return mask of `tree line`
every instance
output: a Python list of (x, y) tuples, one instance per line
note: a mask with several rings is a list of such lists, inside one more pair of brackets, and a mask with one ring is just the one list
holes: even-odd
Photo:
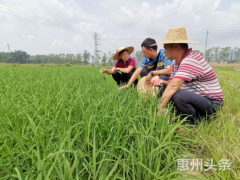
[[(236, 63), (236, 61), (240, 61), (240, 48), (236, 47), (235, 48), (227, 47), (222, 48), (218, 47), (213, 47), (211, 48), (206, 50), (206, 54), (198, 50), (192, 50), (195, 52), (204, 56), (206, 61), (211, 62), (215, 62), (219, 63), (221, 62)], [(132, 57), (136, 60), (137, 64), (140, 64), (142, 62), (143, 56), (141, 51), (136, 51), (135, 53), (131, 54), (131, 58)]]
[[(17, 50), (18, 51), (10, 52), (0, 52), (0, 62), (3, 63), (8, 63), (31, 64), (62, 64), (66, 63), (80, 65), (84, 65), (95, 64), (96, 60), (96, 58), (87, 51), (85, 50), (84, 49), (83, 53), (73, 54), (65, 54), (63, 53), (59, 54), (37, 55), (30, 55), (26, 52), (25, 51)], [(224, 62), (235, 63), (235, 62), (240, 60), (240, 48), (235, 48), (227, 47), (223, 48), (217, 47), (213, 47), (211, 48), (206, 50), (205, 59), (209, 62), (218, 62), (216, 63)], [(115, 62), (112, 58), (114, 54), (114, 53), (110, 52), (107, 53), (103, 53), (102, 57), (98, 60), (98, 64), (102, 65), (103, 66), (113, 66)], [(143, 56), (142, 51), (134, 51), (130, 56), (130, 57), (135, 59), (137, 64), (139, 65), (142, 61), (143, 60)], [(203, 53), (198, 50), (193, 50), (197, 53), (204, 55), (204, 53)]]
[(215, 62), (219, 63), (221, 62), (236, 63), (236, 61), (240, 61), (240, 48), (236, 47), (235, 48), (227, 47), (222, 48), (218, 47), (212, 47), (206, 51), (205, 59), (209, 62)]
[[(80, 65), (87, 65), (91, 64), (95, 62), (95, 58), (93, 54), (92, 56), (88, 51), (84, 50), (83, 53), (73, 54), (66, 54), (62, 53), (58, 54), (38, 55), (30, 55), (26, 52), (25, 51), (17, 50), (18, 51), (10, 52), (0, 52), (0, 63), (9, 63), (30, 64), (62, 64), (66, 63)], [(112, 58), (114, 54), (110, 52), (108, 54), (104, 53), (99, 63), (106, 65), (114, 65), (115, 61)]]

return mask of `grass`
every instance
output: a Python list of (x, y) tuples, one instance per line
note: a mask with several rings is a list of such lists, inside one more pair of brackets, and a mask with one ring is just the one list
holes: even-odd
[(240, 112), (239, 108), (240, 90), (240, 85), (239, 80), (240, 72), (234, 72), (232, 67), (214, 67), (218, 76), (219, 81), (223, 90), (224, 96), (224, 106), (221, 112), (219, 112), (217, 118), (211, 121), (202, 123), (197, 127), (198, 133), (195, 138), (200, 144), (200, 148), (195, 148), (195, 152), (199, 157), (212, 158), (217, 165), (222, 158), (230, 160), (231, 164), (231, 171), (213, 171), (209, 173), (209, 177), (220, 179), (240, 179), (240, 151), (239, 147), (240, 141), (240, 131), (239, 127), (240, 123)]
[(210, 122), (204, 122), (197, 126), (198, 134), (192, 137), (179, 137), (174, 131), (181, 126), (182, 121), (175, 123), (167, 124), (165, 117), (157, 117), (156, 110), (159, 99), (144, 99), (137, 96), (136, 89), (132, 88), (122, 91), (118, 91), (115, 83), (110, 76), (106, 76), (106, 81), (99, 73), (100, 68), (90, 67), (74, 67), (0, 67), (0, 160), (0, 179), (113, 179), (150, 179), (182, 179), (176, 175), (181, 173), (177, 168), (176, 161), (189, 151), (199, 157), (212, 158), (217, 161), (223, 157), (231, 159), (232, 165), (232, 171), (219, 172), (221, 171), (208, 173), (209, 179), (237, 179), (239, 175), (239, 147), (233, 143), (239, 144), (239, 112), (238, 107), (239, 91), (237, 82), (238, 72), (232, 72), (227, 68), (219, 68), (218, 75), (224, 92), (225, 104), (223, 111), (219, 113), (218, 117)]
[(182, 152), (186, 151), (186, 144), (181, 137), (174, 134), (176, 128), (180, 126), (181, 122), (169, 125), (164, 118), (156, 116), (156, 105), (158, 101), (149, 99), (145, 100), (138, 97), (134, 88), (126, 91), (118, 91), (113, 80), (109, 77), (104, 81), (97, 68), (61, 67), (42, 68), (38, 67), (0, 67), (0, 92), (1, 96), (0, 107), (0, 179), (7, 179), (122, 179), (173, 179), (178, 172), (176, 168), (176, 159), (181, 157)]

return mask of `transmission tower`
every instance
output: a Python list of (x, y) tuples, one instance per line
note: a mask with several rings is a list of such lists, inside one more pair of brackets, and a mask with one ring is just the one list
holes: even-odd
[(96, 66), (100, 65), (99, 64), (99, 60), (102, 58), (100, 56), (101, 52), (101, 48), (100, 35), (99, 37), (98, 33), (93, 33), (93, 35), (95, 42), (95, 53), (93, 61), (93, 64)]

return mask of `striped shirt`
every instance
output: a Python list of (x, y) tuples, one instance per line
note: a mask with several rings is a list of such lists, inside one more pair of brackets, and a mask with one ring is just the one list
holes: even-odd
[[(164, 54), (165, 50), (166, 49), (160, 49), (159, 51), (160, 53), (157, 65), (156, 70), (164, 69), (165, 68), (169, 68), (172, 63), (173, 65), (173, 61), (167, 59), (166, 55)], [(151, 60), (147, 59), (144, 57), (143, 61), (139, 67), (139, 69), (149, 69), (153, 68), (155, 63), (157, 60), (157, 59), (158, 53), (154, 60)]]
[(172, 71), (171, 73), (170, 80), (174, 78), (182, 79), (186, 81), (181, 85), (181, 89), (184, 90), (193, 92), (204, 97), (205, 97), (220, 101), (223, 101), (223, 93), (216, 75), (212, 68), (205, 60), (203, 56), (194, 52), (192, 52), (192, 49), (188, 49), (188, 51), (184, 54), (180, 63), (175, 62), (172, 67)]

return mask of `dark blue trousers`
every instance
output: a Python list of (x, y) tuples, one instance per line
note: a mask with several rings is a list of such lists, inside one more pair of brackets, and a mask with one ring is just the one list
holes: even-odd
[[(131, 77), (133, 73), (133, 72), (128, 73), (124, 73), (120, 74), (119, 72), (116, 72), (112, 74), (113, 79), (115, 80), (118, 86), (120, 86), (122, 84), (127, 84)], [(136, 85), (137, 85), (138, 81), (138, 79), (136, 79), (133, 84)]]
[[(177, 111), (177, 114), (187, 118), (189, 123), (192, 124), (197, 124), (199, 117), (205, 118), (209, 119), (208, 118), (223, 106), (223, 102), (219, 101), (216, 101), (210, 98), (206, 98), (195, 93), (188, 91), (182, 90), (178, 90), (173, 96), (171, 100), (170, 101), (173, 105)], [(163, 86), (160, 90), (159, 95), (162, 96), (163, 92), (164, 92), (166, 87)]]

